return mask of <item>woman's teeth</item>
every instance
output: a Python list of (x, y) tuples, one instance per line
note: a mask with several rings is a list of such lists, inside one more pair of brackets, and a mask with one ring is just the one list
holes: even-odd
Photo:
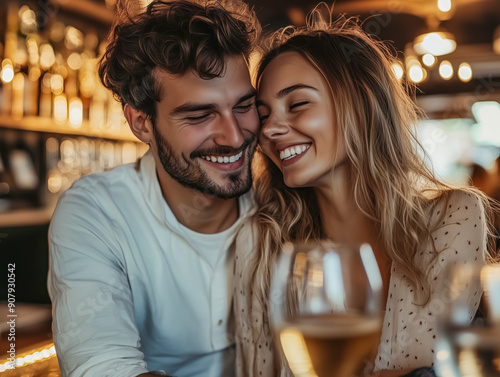
[(201, 158), (205, 159), (205, 160), (218, 163), (232, 163), (237, 161), (242, 157), (243, 151), (241, 151), (235, 155), (229, 156), (201, 156)]
[(290, 159), (296, 156), (301, 154), (309, 148), (309, 146), (303, 145), (299, 146), (290, 147), (285, 149), (280, 152), (280, 158), (281, 160), (285, 160)]

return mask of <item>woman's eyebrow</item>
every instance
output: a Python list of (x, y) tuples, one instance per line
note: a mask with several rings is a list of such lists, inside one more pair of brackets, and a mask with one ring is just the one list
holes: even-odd
[[(275, 96), (275, 98), (280, 99), (284, 97), (292, 92), (296, 90), (303, 89), (311, 89), (317, 91), (318, 91), (316, 88), (309, 85), (303, 84), (297, 84), (281, 89)], [(257, 100), (256, 102), (256, 106), (263, 106), (264, 102), (261, 100)]]
[(304, 84), (296, 84), (291, 86), (290, 86), (280, 90), (276, 95), (275, 97), (278, 99), (280, 99), (287, 95), (296, 90), (303, 89), (311, 89), (317, 91), (317, 89), (311, 86)]

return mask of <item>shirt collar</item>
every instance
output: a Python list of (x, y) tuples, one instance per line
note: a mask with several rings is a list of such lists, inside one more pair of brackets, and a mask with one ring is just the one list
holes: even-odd
[[(155, 160), (151, 150), (149, 149), (141, 159), (139, 168), (142, 179), (145, 185), (145, 190), (147, 197), (147, 201), (150, 207), (151, 212), (162, 222), (166, 222), (169, 227), (178, 232), (181, 232), (180, 224), (174, 215), (163, 196), (157, 175)], [(238, 198), (239, 214), (238, 221), (248, 217), (255, 212), (255, 208), (253, 190), (251, 190)]]

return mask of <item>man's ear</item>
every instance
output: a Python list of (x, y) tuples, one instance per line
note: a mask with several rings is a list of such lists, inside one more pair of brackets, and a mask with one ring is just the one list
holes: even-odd
[(133, 108), (129, 105), (125, 103), (124, 110), (124, 115), (127, 121), (132, 132), (137, 138), (145, 143), (149, 144), (153, 139), (153, 133), (152, 124), (148, 116), (141, 111), (137, 110)]

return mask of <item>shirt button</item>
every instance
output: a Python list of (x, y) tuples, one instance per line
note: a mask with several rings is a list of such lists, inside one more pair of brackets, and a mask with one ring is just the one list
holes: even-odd
[(221, 318), (218, 322), (218, 326), (220, 326), (223, 322), (223, 321)]

